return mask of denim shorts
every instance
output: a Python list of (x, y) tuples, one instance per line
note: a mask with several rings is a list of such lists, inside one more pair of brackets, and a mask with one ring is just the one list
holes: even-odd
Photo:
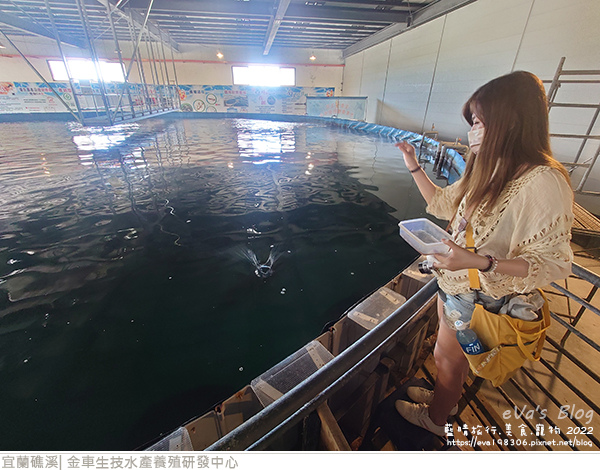
[[(456, 330), (455, 323), (459, 319), (469, 327), (475, 305), (475, 301), (477, 300), (477, 296), (475, 292), (470, 292), (453, 296), (445, 294), (443, 291), (440, 291), (440, 297), (444, 304), (443, 312), (444, 319), (446, 323), (451, 329)], [(499, 299), (494, 299), (493, 297), (479, 293), (479, 301), (485, 309), (493, 313), (497, 313), (500, 309), (508, 300), (510, 296), (506, 296)]]

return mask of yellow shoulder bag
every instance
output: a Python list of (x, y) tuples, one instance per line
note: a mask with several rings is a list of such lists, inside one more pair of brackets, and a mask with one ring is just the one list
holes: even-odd
[[(534, 361), (539, 361), (546, 334), (551, 322), (548, 302), (544, 294), (540, 291), (545, 301), (541, 310), (542, 316), (541, 320), (529, 321), (523, 320), (504, 314), (495, 314), (484, 309), (481, 304), (476, 303), (470, 326), (476, 333), (487, 351), (476, 355), (465, 355), (474, 374), (491, 381), (494, 387), (498, 387), (511, 378), (527, 359)], [(476, 292), (481, 290), (478, 269), (469, 269), (470, 288)], [(475, 252), (472, 225), (468, 223), (466, 229), (467, 250)]]

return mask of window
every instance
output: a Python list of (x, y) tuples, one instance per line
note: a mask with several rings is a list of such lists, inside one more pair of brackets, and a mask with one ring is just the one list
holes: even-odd
[(233, 66), (232, 68), (234, 85), (270, 86), (295, 86), (295, 68), (287, 67), (254, 65), (252, 66)]
[[(68, 59), (69, 69), (73, 79), (78, 80), (93, 80), (98, 81), (95, 67), (92, 60), (86, 59)], [(98, 61), (100, 72), (105, 82), (124, 82), (124, 75), (120, 62), (114, 62)], [(53, 80), (58, 81), (65, 81), (69, 79), (63, 61), (47, 60), (52, 74)]]

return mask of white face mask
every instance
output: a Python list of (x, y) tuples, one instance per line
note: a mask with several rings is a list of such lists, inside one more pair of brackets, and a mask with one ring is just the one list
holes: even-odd
[(474, 151), (473, 147), (474, 147), (478, 148), (481, 144), (483, 139), (484, 133), (484, 128), (477, 128), (479, 129), (472, 130), (468, 132), (468, 139), (469, 145)]

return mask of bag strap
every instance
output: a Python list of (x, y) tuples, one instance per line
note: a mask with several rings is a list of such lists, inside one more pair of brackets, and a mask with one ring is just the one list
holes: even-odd
[[(516, 335), (517, 340), (517, 344), (519, 348), (522, 353), (528, 360), (533, 361), (537, 361), (541, 355), (541, 348), (536, 348), (535, 355), (531, 353), (527, 350), (525, 345), (521, 336), (520, 330), (516, 327), (509, 321), (505, 321), (514, 331)], [(543, 344), (546, 334), (545, 329), (540, 332), (540, 338), (541, 339), (537, 340), (542, 342), (538, 344)]]
[[(539, 360), (546, 335), (546, 331), (550, 324), (550, 319), (548, 302), (542, 291), (540, 290), (545, 302), (542, 308), (544, 325), (540, 332), (540, 338), (534, 354), (529, 353), (524, 343), (519, 330), (506, 318), (506, 323), (515, 331), (518, 346), (522, 353), (531, 361), (535, 361)], [(475, 291), (477, 297), (481, 288), (478, 270), (471, 267), (468, 271), (470, 288)], [(474, 253), (478, 252), (476, 251), (473, 234), (473, 229), (469, 221), (467, 222), (466, 229), (466, 240), (467, 244), (466, 249)], [(507, 317), (506, 315), (502, 315), (502, 317)]]
[(532, 361), (538, 361), (541, 356), (542, 350), (542, 346), (544, 343), (546, 337), (546, 333), (550, 325), (550, 317), (548, 300), (542, 291), (538, 289), (544, 300), (544, 304), (541, 309), (542, 311), (542, 320), (540, 320), (543, 325), (540, 331), (540, 336), (537, 342), (538, 346), (536, 349), (534, 354), (530, 353), (526, 348), (521, 336), (520, 332), (517, 327), (507, 320), (508, 325), (513, 329), (516, 334), (519, 348), (526, 358)]
[[(478, 270), (471, 267), (468, 272), (470, 287), (475, 293), (477, 298), (479, 298), (479, 292), (481, 287)], [(529, 360), (535, 361), (537, 359), (528, 352), (522, 339), (519, 330), (506, 318), (506, 323), (513, 329), (516, 335), (518, 347)], [(472, 225), (467, 221), (466, 230), (466, 240), (467, 244), (466, 249), (474, 253), (477, 251), (475, 246)]]
[[(473, 268), (468, 269), (468, 274), (470, 286), (471, 289), (477, 292), (481, 290), (481, 288), (478, 270)], [(477, 251), (474, 241), (473, 233), (473, 229), (470, 223), (471, 222), (467, 222), (466, 228), (466, 240), (467, 244), (466, 249), (474, 253), (478, 252)]]

